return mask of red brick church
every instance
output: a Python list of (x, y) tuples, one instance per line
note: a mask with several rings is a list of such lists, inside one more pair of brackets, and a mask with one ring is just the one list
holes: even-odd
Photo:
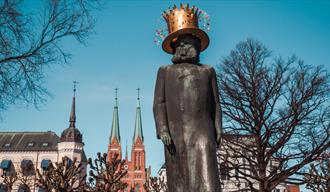
[[(144, 188), (143, 186), (147, 178), (150, 174), (150, 167), (146, 170), (146, 160), (144, 142), (142, 126), (141, 110), (140, 103), (139, 92), (138, 94), (136, 112), (134, 132), (132, 144), (131, 155), (130, 161), (128, 158), (127, 147), (126, 145), (126, 151), (124, 159), (126, 163), (125, 167), (129, 173), (121, 180), (129, 185), (125, 190), (125, 192), (130, 191), (133, 187), (135, 192), (145, 192)], [(115, 154), (119, 154), (119, 156), (122, 160), (122, 148), (121, 143), (119, 123), (118, 104), (117, 94), (116, 92), (115, 104), (113, 114), (112, 124), (111, 131), (109, 139), (108, 152), (108, 162)]]

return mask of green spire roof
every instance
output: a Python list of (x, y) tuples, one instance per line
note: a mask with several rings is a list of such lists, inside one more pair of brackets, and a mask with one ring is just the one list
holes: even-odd
[(133, 139), (133, 143), (135, 143), (138, 137), (139, 138), (140, 138), (143, 143), (144, 140), (142, 128), (142, 122), (141, 113), (140, 100), (139, 93), (140, 89), (138, 87), (137, 91), (138, 89), (138, 93), (137, 104), (136, 111), (135, 126)]
[(112, 126), (110, 135), (109, 139), (109, 143), (111, 143), (114, 137), (115, 138), (120, 142), (120, 138), (119, 123), (118, 104), (117, 93), (118, 89), (117, 88), (115, 89), (116, 91), (115, 104), (113, 113)]

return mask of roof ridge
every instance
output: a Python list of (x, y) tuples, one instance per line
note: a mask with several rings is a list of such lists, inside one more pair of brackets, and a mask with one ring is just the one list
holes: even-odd
[(56, 133), (53, 131), (11, 131), (13, 132), (9, 131), (5, 131), (5, 132), (0, 131), (0, 134), (9, 134), (16, 133), (14, 134), (23, 133), (35, 134), (40, 133)]

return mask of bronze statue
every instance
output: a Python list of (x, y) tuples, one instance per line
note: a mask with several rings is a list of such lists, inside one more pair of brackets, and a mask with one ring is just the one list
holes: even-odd
[(167, 181), (169, 192), (216, 192), (220, 191), (220, 185), (216, 154), (216, 145), (220, 143), (221, 125), (221, 114), (215, 70), (210, 66), (199, 63), (199, 53), (207, 48), (209, 41), (207, 34), (198, 27), (197, 18), (198, 10), (194, 7), (182, 6), (164, 13), (164, 17), (168, 24), (169, 34), (165, 39), (162, 46), (166, 52), (173, 54), (172, 60), (173, 64), (160, 67), (158, 72), (154, 98), (154, 104), (153, 108), (157, 132), (157, 137), (162, 140), (165, 146), (165, 155), (167, 175)]

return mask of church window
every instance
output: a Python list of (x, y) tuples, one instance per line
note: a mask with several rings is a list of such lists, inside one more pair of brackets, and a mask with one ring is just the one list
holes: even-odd
[(141, 188), (140, 184), (136, 184), (134, 190), (134, 192), (140, 192), (140, 188)]
[(138, 161), (137, 162), (138, 166), (138, 170), (140, 170), (140, 153), (139, 152), (137, 153), (138, 157)]

